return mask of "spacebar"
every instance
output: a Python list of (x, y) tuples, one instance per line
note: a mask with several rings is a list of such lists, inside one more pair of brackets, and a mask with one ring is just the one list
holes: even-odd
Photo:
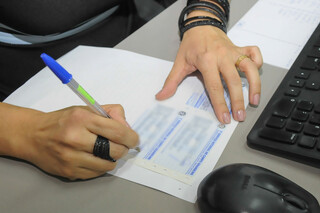
[(297, 137), (298, 136), (294, 133), (291, 133), (276, 129), (266, 128), (264, 128), (259, 131), (259, 136), (263, 138), (267, 139), (284, 143), (290, 144), (294, 144)]

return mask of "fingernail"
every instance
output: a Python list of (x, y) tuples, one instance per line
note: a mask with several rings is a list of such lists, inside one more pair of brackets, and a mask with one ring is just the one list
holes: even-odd
[(244, 121), (245, 119), (245, 112), (243, 110), (239, 110), (237, 113), (238, 122), (239, 121)]
[(231, 121), (230, 114), (228, 113), (223, 113), (223, 120), (225, 124), (229, 124)]
[(260, 95), (259, 94), (255, 94), (253, 98), (253, 105), (258, 106), (260, 101)]

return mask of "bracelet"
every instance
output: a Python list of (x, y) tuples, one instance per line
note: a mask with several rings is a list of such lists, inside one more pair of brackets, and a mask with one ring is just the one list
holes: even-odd
[[(223, 8), (224, 11), (226, 15), (228, 21), (229, 19), (230, 9), (230, 5), (228, 0), (210, 0), (208, 1), (212, 1), (216, 3)], [(189, 5), (193, 3), (200, 2), (204, 2), (200, 0), (188, 0), (187, 3), (187, 5)]]
[(216, 5), (212, 3), (206, 2), (199, 2), (188, 5), (184, 8), (181, 13), (178, 22), (180, 27), (180, 23), (182, 23), (185, 17), (185, 15), (192, 11), (197, 10), (201, 10), (209, 12), (216, 16), (226, 25), (227, 21), (227, 20), (224, 13), (221, 8)]
[(192, 17), (185, 20), (181, 23), (180, 28), (185, 27), (188, 23), (189, 22), (196, 20), (212, 20), (210, 21), (218, 20), (212, 17), (206, 16), (194, 16), (196, 17)]
[[(230, 7), (229, 1), (227, 0), (209, 0), (212, 1), (216, 3), (223, 8), (227, 21), (229, 21)], [(193, 3), (201, 2), (205, 2), (207, 1), (193, 0), (188, 0), (187, 2), (187, 6)], [(209, 3), (211, 2), (206, 2)]]
[[(194, 6), (196, 7), (190, 7), (190, 9), (188, 9), (185, 13), (185, 14), (189, 14), (191, 12), (196, 10), (205, 11), (210, 13), (218, 17), (218, 19), (220, 19), (226, 26), (227, 21), (224, 16), (223, 14), (221, 17), (221, 13), (219, 13), (216, 11), (208, 8), (202, 7), (198, 7)], [(179, 18), (179, 23), (181, 23), (181, 20), (180, 18), (184, 19), (184, 16), (181, 17)]]
[[(211, 18), (214, 20), (206, 20), (196, 21), (191, 23), (187, 25), (182, 27), (180, 30), (180, 38), (182, 41), (183, 35), (187, 30), (188, 30), (194, 27), (200, 26), (209, 25), (216, 27), (220, 29), (226, 33), (226, 26), (223, 26), (223, 23), (218, 20), (214, 18)], [(188, 20), (187, 18), (186, 22)]]
[[(227, 31), (227, 19), (225, 15), (225, 14), (220, 7), (212, 3), (208, 2), (195, 2), (195, 0), (191, 1), (193, 1), (182, 10), (178, 20), (178, 25), (180, 33), (180, 38), (182, 41), (183, 35), (187, 30), (197, 26), (210, 25), (216, 27), (217, 27), (226, 33)], [(189, 18), (185, 20), (185, 16), (191, 12), (196, 10), (200, 10), (208, 12), (216, 16), (218, 19), (206, 16), (198, 16)], [(198, 19), (204, 19), (206, 20), (202, 20), (193, 22), (190, 22)]]

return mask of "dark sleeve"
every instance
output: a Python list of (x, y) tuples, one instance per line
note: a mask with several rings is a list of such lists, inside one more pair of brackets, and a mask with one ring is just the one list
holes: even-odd
[(15, 29), (26, 33), (40, 35), (47, 35), (49, 34), (63, 32), (101, 13), (125, 0), (4, 0), (0, 2), (0, 23), (4, 24)]

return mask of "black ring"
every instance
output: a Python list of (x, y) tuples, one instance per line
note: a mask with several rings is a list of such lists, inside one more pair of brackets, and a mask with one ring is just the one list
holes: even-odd
[(111, 157), (109, 151), (110, 153), (110, 147), (109, 140), (106, 138), (99, 135), (98, 135), (94, 145), (93, 151), (93, 155), (112, 162), (116, 162), (116, 160)]

